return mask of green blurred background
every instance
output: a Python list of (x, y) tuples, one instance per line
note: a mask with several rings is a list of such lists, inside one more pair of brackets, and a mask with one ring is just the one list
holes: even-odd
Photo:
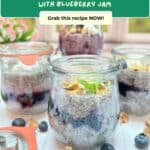
[(143, 18), (145, 19), (141, 18), (142, 19), (137, 18), (139, 19), (129, 19), (129, 33), (137, 33), (135, 32), (142, 33), (150, 33), (150, 18)]

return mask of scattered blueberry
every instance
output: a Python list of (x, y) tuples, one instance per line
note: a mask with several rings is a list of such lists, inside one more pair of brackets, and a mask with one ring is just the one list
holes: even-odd
[(135, 146), (138, 148), (142, 148), (142, 149), (147, 147), (149, 143), (149, 139), (148, 136), (147, 136), (143, 133), (138, 134), (135, 138)]
[(48, 125), (46, 121), (42, 121), (42, 123), (41, 121), (38, 127), (41, 132), (47, 132), (48, 128)]
[(111, 144), (105, 143), (104, 143), (101, 148), (101, 150), (115, 150), (113, 146)]
[(25, 127), (26, 125), (26, 121), (22, 118), (17, 118), (12, 121), (12, 126)]

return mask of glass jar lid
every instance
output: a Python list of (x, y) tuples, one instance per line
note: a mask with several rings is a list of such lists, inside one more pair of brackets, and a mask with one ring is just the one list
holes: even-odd
[(117, 47), (116, 47), (112, 50), (112, 54), (115, 55), (123, 56), (124, 58), (124, 56), (129, 59), (144, 59), (146, 57), (150, 56), (150, 48), (149, 46), (137, 45), (122, 45)]
[[(2, 150), (8, 150), (12, 149), (13, 150), (37, 150), (37, 143), (36, 138), (35, 129), (34, 129), (30, 127), (1, 127), (0, 130), (0, 150), (2, 146)], [(10, 148), (10, 149), (8, 149), (6, 148)]]
[(96, 55), (76, 55), (72, 56), (65, 56), (55, 59), (51, 61), (52, 69), (56, 72), (62, 73), (75, 74), (101, 74), (110, 73), (118, 71), (121, 67), (119, 63), (112, 59), (106, 58), (107, 57), (103, 57)]
[(35, 63), (38, 58), (39, 57), (44, 55), (48, 55), (52, 53), (52, 47), (48, 47), (48, 45), (46, 43), (42, 42), (22, 42), (20, 43), (16, 43), (1, 45), (0, 48), (0, 57), (12, 57), (19, 58), (23, 63), (27, 65), (31, 65)]

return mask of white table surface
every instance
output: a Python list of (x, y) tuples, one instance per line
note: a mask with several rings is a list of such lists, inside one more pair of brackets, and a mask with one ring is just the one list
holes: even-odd
[[(114, 136), (111, 142), (114, 145), (115, 149), (116, 150), (137, 150), (134, 145), (134, 137), (139, 133), (143, 132), (144, 126), (144, 120), (149, 116), (141, 117), (130, 116), (129, 118), (129, 122), (125, 124), (118, 124), (118, 125), (114, 133)], [(56, 142), (53, 136), (53, 133), (50, 127), (49, 126), (49, 131), (46, 133), (38, 133), (37, 136), (38, 150), (62, 150), (64, 149), (62, 144), (58, 143), (56, 145)], [(5, 105), (1, 100), (0, 105), (0, 125), (1, 127), (6, 126), (10, 126), (13, 119), (21, 116), (17, 116), (13, 114), (11, 114), (5, 109)], [(41, 120), (48, 120), (47, 113), (35, 116), (32, 116), (25, 117), (26, 119), (27, 120), (31, 118), (32, 117), (32, 118), (40, 121)], [(147, 149), (150, 150), (150, 147)]]

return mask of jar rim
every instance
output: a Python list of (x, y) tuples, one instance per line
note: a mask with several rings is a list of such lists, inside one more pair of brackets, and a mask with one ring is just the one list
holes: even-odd
[(52, 53), (52, 47), (49, 47), (47, 43), (45, 42), (32, 41), (30, 41), (25, 42), (20, 42), (12, 43), (1, 45), (0, 46), (0, 57), (17, 57), (21, 56), (34, 55), (42, 56), (43, 55), (48, 55)]
[(112, 49), (112, 54), (114, 55), (125, 56), (136, 59), (142, 59), (146, 57), (150, 57), (150, 46), (140, 45), (136, 45), (124, 44), (126, 45), (121, 45)]
[(1, 44), (0, 47), (0, 57), (17, 58), (23, 63), (27, 65), (32, 65), (37, 61), (39, 57), (43, 56), (47, 56), (51, 54), (52, 54), (53, 49), (50, 45), (49, 47), (48, 44), (44, 42), (33, 41), (31, 42), (22, 42), (7, 44), (2, 46)]
[[(51, 64), (53, 71), (64, 74), (84, 74), (82, 75), (89, 74), (105, 74), (119, 71), (120, 67), (119, 63), (113, 59), (107, 58), (108, 57), (104, 57), (97, 55), (73, 55), (69, 56), (64, 56), (57, 58), (53, 60), (51, 60)], [(92, 66), (97, 68), (92, 68), (92, 70), (89, 70), (85, 68), (83, 70), (79, 70), (79, 66), (81, 67), (82, 64), (84, 68), (91, 65)], [(68, 66), (69, 68), (69, 69), (67, 68)], [(70, 69), (71, 67), (71, 71)], [(78, 68), (75, 68), (76, 67)], [(73, 68), (75, 69), (72, 69)]]

